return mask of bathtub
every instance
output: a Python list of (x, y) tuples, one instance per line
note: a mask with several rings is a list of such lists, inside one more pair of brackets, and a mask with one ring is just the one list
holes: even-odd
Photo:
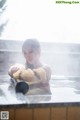
[(50, 86), (52, 94), (50, 95), (29, 95), (25, 96), (21, 94), (15, 94), (14, 89), (13, 87), (12, 90), (8, 89), (10, 84), (9, 78), (10, 77), (6, 75), (8, 70), (10, 66), (16, 62), (21, 63), (25, 62), (24, 61), (22, 56), (21, 51), (22, 42), (18, 41), (4, 40), (0, 40), (0, 118), (3, 112), (3, 115), (9, 115), (9, 120), (80, 120), (80, 66), (80, 45), (78, 44), (70, 44), (44, 43), (41, 44), (42, 48), (42, 61), (51, 65), (52, 70), (54, 75), (50, 81)]
[[(8, 90), (8, 88), (10, 84), (9, 77), (5, 75), (3, 77), (3, 74), (1, 78), (0, 76), (0, 110), (1, 114), (3, 111), (5, 114), (6, 110), (9, 114), (9, 119), (12, 120), (80, 120), (80, 82), (78, 77), (78, 80), (74, 79), (68, 79), (66, 78), (61, 80), (60, 76), (59, 78), (52, 77), (54, 78), (51, 80), (50, 81), (50, 86), (52, 94), (50, 95), (27, 95), (25, 96), (21, 94), (15, 94), (14, 90), (12, 91)], [(60, 81), (59, 79), (60, 77)]]

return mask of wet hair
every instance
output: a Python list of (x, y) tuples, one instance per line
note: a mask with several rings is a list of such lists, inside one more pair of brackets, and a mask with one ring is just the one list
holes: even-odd
[(28, 47), (32, 48), (32, 50), (40, 50), (38, 51), (42, 50), (40, 48), (40, 44), (38, 40), (36, 39), (29, 39), (25, 40), (22, 47), (22, 49), (23, 53), (25, 49), (26, 51), (27, 46)]

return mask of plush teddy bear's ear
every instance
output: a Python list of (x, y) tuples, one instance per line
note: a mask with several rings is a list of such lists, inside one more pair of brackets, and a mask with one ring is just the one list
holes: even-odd
[(44, 70), (41, 66), (40, 68), (34, 69), (33, 70), (33, 71), (38, 78), (43, 81), (46, 81), (47, 80), (46, 73), (45, 68)]

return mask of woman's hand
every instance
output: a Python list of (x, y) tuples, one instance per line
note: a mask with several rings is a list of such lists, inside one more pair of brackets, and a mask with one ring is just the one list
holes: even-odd
[(24, 69), (26, 68), (22, 65), (20, 64), (16, 64), (12, 66), (11, 66), (8, 72), (8, 74), (12, 77), (14, 73), (18, 71), (18, 70), (23, 68)]
[(15, 66), (11, 66), (8, 72), (8, 74), (12, 77), (14, 73), (18, 71), (19, 69), (19, 67), (18, 67), (14, 65)]

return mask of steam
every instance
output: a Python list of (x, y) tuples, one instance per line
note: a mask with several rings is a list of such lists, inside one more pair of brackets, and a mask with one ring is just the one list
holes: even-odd
[[(0, 88), (2, 92), (2, 96), (0, 96), (0, 104), (21, 104), (26, 102), (25, 97), (24, 95), (23, 97), (23, 95), (19, 93), (20, 94), (16, 94), (15, 91), (12, 91), (8, 90), (9, 84), (2, 84), (4, 85), (0, 85)], [(28, 100), (27, 101), (28, 103)]]

